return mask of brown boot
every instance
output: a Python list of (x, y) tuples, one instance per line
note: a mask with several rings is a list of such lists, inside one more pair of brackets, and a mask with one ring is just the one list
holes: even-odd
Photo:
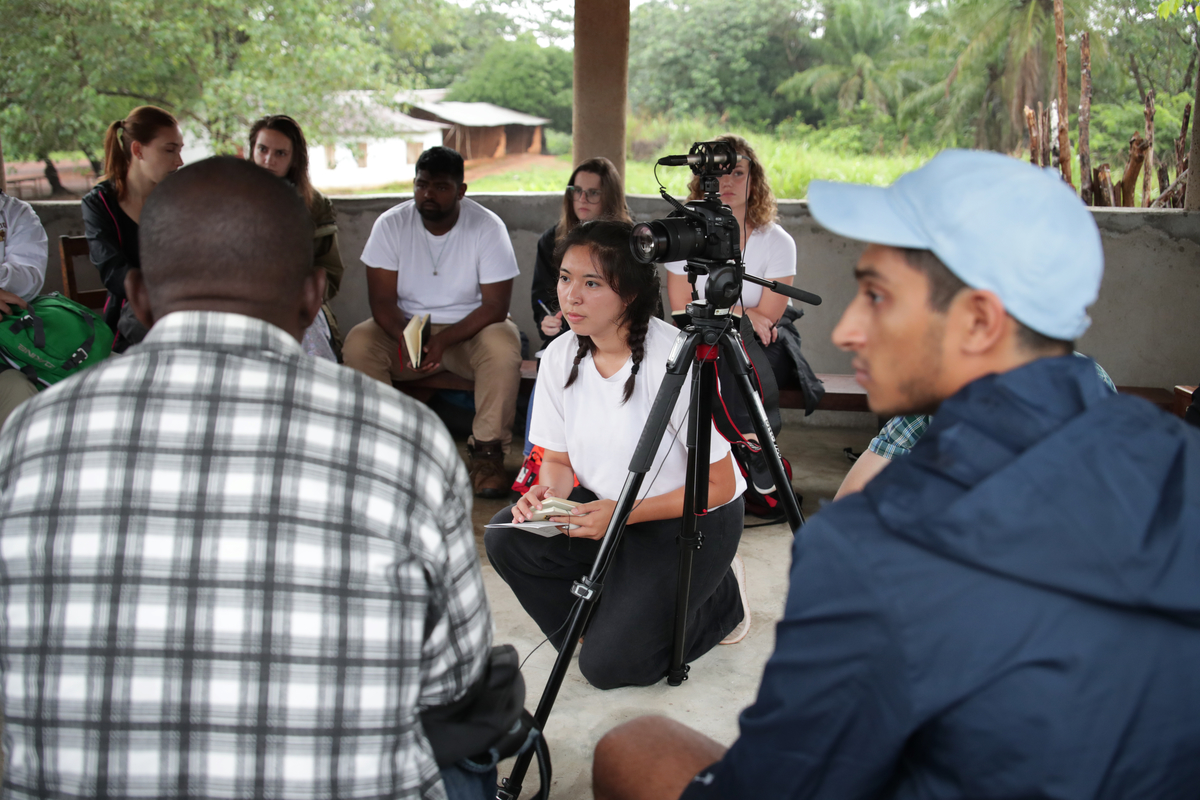
[(476, 442), (467, 445), (470, 456), (469, 470), (474, 492), (477, 497), (496, 499), (507, 497), (511, 490), (511, 480), (504, 469), (502, 443), (498, 440), (486, 442)]

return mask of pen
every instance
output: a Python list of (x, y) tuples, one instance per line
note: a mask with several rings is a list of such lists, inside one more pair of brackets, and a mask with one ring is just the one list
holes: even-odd
[(543, 309), (548, 316), (554, 316), (555, 312), (551, 311), (551, 309), (547, 306), (545, 302), (538, 298), (538, 303)]

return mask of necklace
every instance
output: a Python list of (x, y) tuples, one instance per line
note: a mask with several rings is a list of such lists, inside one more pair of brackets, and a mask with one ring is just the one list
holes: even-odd
[(422, 225), (422, 230), (424, 234), (423, 238), (432, 264), (432, 274), (438, 277), (438, 271), (441, 260), (449, 244), (449, 237), (453, 230), (453, 228), (445, 234), (446, 238), (440, 251), (436, 259), (434, 258), (431, 245), (429, 239), (432, 235)]

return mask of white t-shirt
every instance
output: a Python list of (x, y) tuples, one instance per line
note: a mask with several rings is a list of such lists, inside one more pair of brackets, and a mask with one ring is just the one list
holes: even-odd
[(460, 215), (454, 227), (443, 236), (433, 236), (426, 229), (412, 199), (385, 211), (375, 222), (361, 258), (367, 266), (396, 271), (398, 305), (407, 317), (428, 313), (433, 323), (450, 324), (458, 322), (481, 305), (481, 285), (501, 282), (517, 277), (519, 270), (507, 228), (498, 216), (469, 198), (460, 200)]
[[(581, 360), (577, 380), (564, 390), (578, 346), (576, 334), (568, 333), (551, 342), (542, 357), (536, 386), (530, 440), (548, 449), (567, 453), (581, 485), (603, 498), (616, 500), (628, 476), (629, 464), (665, 374), (668, 356), (679, 330), (659, 319), (651, 318), (644, 353), (630, 401), (622, 406), (621, 399), (632, 364), (631, 358), (610, 378), (601, 377), (590, 354)], [(686, 424), (690, 395), (690, 379), (684, 383), (657, 454), (639, 492), (639, 499), (661, 495), (683, 486), (686, 474)], [(721, 461), (730, 451), (729, 445), (713, 426), (711, 433), (710, 463)], [(741, 495), (746, 485), (735, 465), (736, 497)]]
[(0, 288), (18, 296), (27, 301), (32, 301), (43, 286), (48, 259), (47, 236), (39, 218), (28, 203), (0, 192)]
[[(792, 237), (776, 223), (770, 223), (765, 226), (754, 229), (750, 235), (743, 253), (743, 258), (747, 274), (771, 280), (796, 275), (796, 244)], [(743, 282), (742, 295), (744, 308), (756, 308), (761, 301), (764, 287), (748, 282)], [(671, 273), (685, 275), (685, 261), (674, 261), (664, 265)], [(696, 284), (700, 298), (705, 298), (704, 287), (708, 276), (697, 276)]]

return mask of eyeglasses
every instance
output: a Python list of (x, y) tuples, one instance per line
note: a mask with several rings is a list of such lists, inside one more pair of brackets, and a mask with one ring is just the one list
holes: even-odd
[(582, 195), (586, 202), (590, 204), (595, 204), (601, 202), (602, 193), (600, 189), (586, 189), (582, 187), (573, 185), (568, 185), (566, 189), (576, 196)]

